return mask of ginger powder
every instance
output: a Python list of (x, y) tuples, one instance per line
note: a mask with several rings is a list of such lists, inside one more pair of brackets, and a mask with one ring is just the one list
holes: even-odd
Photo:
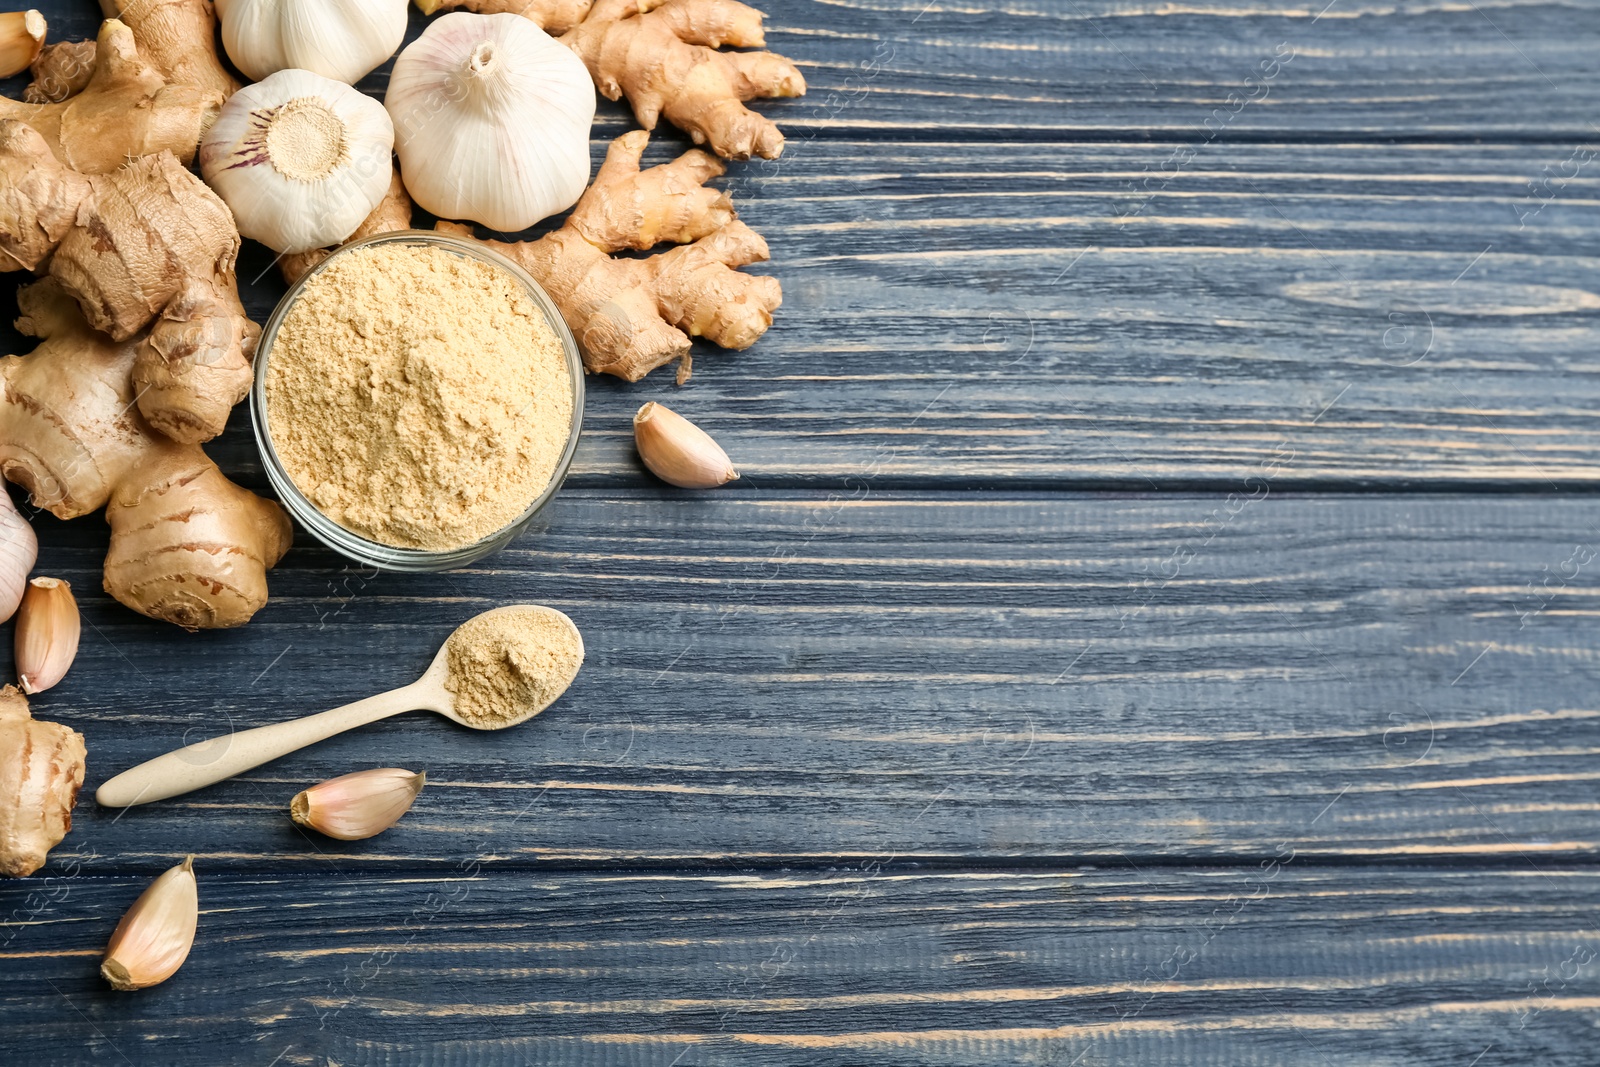
[(327, 517), (362, 537), (396, 547), (438, 551), (464, 547), (492, 535), (518, 519), (549, 485), (569, 437), (575, 398), (560, 339), (516, 277), (497, 266), (438, 247), (397, 242), (372, 245), (341, 254), (308, 281), (281, 322), (271, 350), (265, 384), (268, 427), (276, 455), (298, 489)]
[(449, 671), (445, 687), (452, 694), (454, 710), (466, 723), (479, 728), (497, 728), (518, 722), (549, 705), (566, 690), (576, 676), (583, 660), (583, 641), (572, 621), (558, 611), (520, 604), (487, 612), (466, 622), (453, 633), (446, 645)]

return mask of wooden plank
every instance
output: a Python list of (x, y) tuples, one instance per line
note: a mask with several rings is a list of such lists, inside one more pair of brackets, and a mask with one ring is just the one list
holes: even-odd
[[(692, 383), (678, 391), (664, 372), (636, 386), (596, 377), (573, 484), (617, 487), (647, 481), (632, 453), (630, 415), (644, 399), (662, 399), (702, 422), (723, 441), (746, 475), (730, 492), (776, 487), (1017, 485), (1133, 488), (1235, 485), (1269, 462), (1283, 485), (1595, 485), (1600, 381), (1594, 363), (1599, 184), (1588, 169), (1544, 201), (1525, 186), (1537, 163), (1588, 151), (1580, 146), (1234, 146), (1210, 152), (1141, 198), (1128, 191), (1168, 150), (1149, 146), (921, 145), (816, 142), (788, 173), (733, 182), (746, 218), (768, 236), (786, 296), (773, 330), (749, 352), (702, 351)], [(263, 249), (252, 249), (242, 271), (252, 314), (263, 320), (282, 291)], [(246, 411), (214, 451), (226, 470), (261, 485)], [(8, 332), (0, 341), (16, 352), (30, 343)]]
[(1592, 911), (1600, 877), (1593, 869), (1507, 872), (1306, 867), (1287, 842), (1282, 861), (1267, 867), (1172, 871), (1150, 869), (933, 872), (849, 868), (825, 874), (612, 875), (506, 873), (385, 879), (347, 876), (334, 864), (308, 864), (291, 874), (229, 878), (200, 867), (202, 916), (195, 952), (175, 980), (137, 995), (109, 993), (95, 974), (106, 936), (141, 884), (128, 878), (63, 880), (29, 906), (18, 883), (0, 884), (0, 1059), (40, 1066), (94, 1062), (341, 1064), (886, 1065), (1097, 1064), (1372, 1067), (1449, 1067), (1588, 1062), (1600, 982)]
[(870, 478), (888, 485), (997, 484), (1146, 487), (1237, 482), (1262, 463), (1283, 461), (1282, 478), (1300, 484), (1595, 484), (1596, 399), (1592, 221), (1596, 190), (1593, 173), (1532, 193), (1525, 179), (1535, 159), (1592, 158), (1587, 147), (1233, 146), (1202, 152), (1175, 173), (1161, 170), (1169, 150), (1097, 145), (824, 145), (778, 178), (735, 181), (746, 215), (769, 236), (787, 298), (772, 332), (749, 353), (704, 355), (697, 380), (676, 393), (661, 381), (630, 389), (598, 381), (579, 471), (589, 485), (628, 478), (628, 414), (642, 396), (672, 398), (713, 427), (757, 487)]
[[(1592, 137), (1597, 62), (1588, 43), (1600, 29), (1596, 4), (1529, 0), (1396, 6), (1381, 0), (1319, 0), (1307, 5), (1209, 0), (1173, 5), (1110, 0), (1028, 0), (1000, 5), (913, 0), (787, 0), (767, 4), (768, 44), (798, 62), (810, 85), (806, 99), (758, 105), (778, 118), (792, 142), (837, 136), (1063, 138), (1247, 139), (1264, 136), (1389, 138), (1419, 136), (1520, 141), (1539, 136)], [(93, 37), (99, 14), (89, 0), (46, 0), (52, 40)], [(621, 106), (601, 107), (602, 130), (611, 136), (631, 120)], [(381, 69), (361, 86), (381, 94), (387, 78)], [(426, 21), (414, 10), (408, 39), (419, 34)]]
[[(901, 141), (845, 141), (800, 130), (782, 161), (738, 166), (728, 180), (748, 220), (769, 238), (787, 299), (773, 331), (748, 353), (700, 352), (698, 379), (680, 392), (662, 375), (640, 387), (596, 379), (574, 484), (609, 487), (638, 481), (627, 421), (642, 399), (671, 399), (722, 436), (754, 487), (836, 486), (864, 476), (883, 486), (1019, 484), (1084, 487), (1213, 486), (1243, 478), (1286, 444), (1296, 453), (1283, 478), (1302, 485), (1593, 484), (1598, 389), (1593, 371), (1596, 178), (1592, 127), (1582, 141), (1503, 145), (1232, 143), (1254, 113), (1295, 111), (1276, 96), (1219, 131), (1205, 129), (1158, 144), (906, 143), (918, 129), (873, 133)], [(1173, 62), (1178, 82), (1201, 84), (1170, 50), (1192, 48), (1238, 60), (1238, 27), (1308, 19), (1231, 8), (1155, 14), (1074, 4), (1071, 11), (1035, 5), (992, 12), (932, 8), (910, 21), (898, 10), (801, 4), (784, 12), (783, 47), (817, 61), (894, 32), (948, 42), (951, 64), (996, 62), (1014, 80), (1018, 56), (1051, 57), (1027, 44), (1045, 24), (1079, 24), (1074, 46), (1118, 58), (1105, 37), (1147, 23), (1163, 45), (1124, 50)], [(1486, 81), (1473, 62), (1489, 57), (1470, 32), (1402, 38), (1437, 56), (1398, 66), (1391, 41), (1375, 51), (1372, 21), (1477, 20), (1499, 46), (1515, 45), (1554, 77), (1567, 68), (1534, 42), (1588, 63), (1571, 29), (1571, 9), (1515, 4), (1494, 9), (1511, 38), (1500, 37), (1477, 9), (1400, 15), (1330, 9), (1316, 31), (1359, 34), (1369, 58), (1405, 75), (1474, 78), (1520, 117), (1561, 114), (1558, 92), (1531, 109), (1504, 82)], [(249, 245), (241, 265), (247, 308), (262, 321), (283, 292), (265, 249)], [(216, 453), (227, 469), (260, 484), (243, 412)], [(1425, 111), (1442, 115), (1465, 99), (1482, 122), (1484, 103), (1438, 77)], [(907, 90), (936, 124), (961, 113), (946, 93)], [(65, 7), (58, 36), (89, 32), (93, 8)], [(652, 158), (668, 159), (682, 140), (663, 134)], [(31, 343), (5, 328), (3, 349), (25, 352)], [(614, 113), (594, 142), (623, 127)], [(1325, 121), (1319, 140), (1345, 135)], [(989, 137), (1010, 128), (988, 116)]]
[(1026, 0), (1020, 3), (980, 4), (917, 0), (817, 0), (768, 5), (775, 26), (768, 43), (799, 60), (811, 85), (803, 123), (823, 134), (883, 128), (934, 135), (956, 126), (978, 138), (1014, 134), (1053, 138), (1093, 132), (1119, 139), (1129, 132), (1184, 139), (1213, 130), (1234, 138), (1289, 132), (1316, 137), (1353, 135), (1387, 139), (1429, 133), (1461, 139), (1523, 138), (1533, 131), (1562, 131), (1581, 138), (1593, 135), (1595, 56), (1583, 44), (1600, 26), (1594, 3), (1558, 4), (1543, 0), (1398, 6), (1375, 0), (1315, 0), (1310, 5), (1213, 0), (1170, 5), (1121, 0)]
[[(1293, 496), (1276, 492), (1267, 473), (1232, 497), (912, 494), (714, 496), (565, 494), (549, 527), (481, 565), (446, 575), (372, 576), (303, 543), (273, 575), (273, 601), (246, 629), (186, 637), (129, 613), (96, 592), (104, 534), (93, 521), (43, 525), (41, 571), (73, 580), (89, 623), (74, 671), (35, 706), (88, 735), (90, 784), (179, 744), (340, 704), (412, 680), (455, 624), (486, 607), (527, 599), (567, 610), (586, 635), (589, 660), (571, 692), (537, 721), (501, 734), (467, 731), (422, 713), (378, 724), (195, 795), (118, 813), (81, 803), (71, 845), (94, 852), (88, 871), (148, 870), (175, 852), (196, 852), (208, 866), (258, 870), (335, 855), (342, 867), (450, 867), (487, 849), (489, 864), (704, 865), (823, 863), (885, 855), (925, 861), (1259, 859), (1291, 837), (1305, 855), (1401, 859), (1594, 857), (1600, 672), (1592, 638), (1600, 500), (1561, 497)], [(301, 836), (282, 812), (303, 785), (365, 766), (426, 768), (431, 782), (415, 812), (383, 837), (349, 846)]]

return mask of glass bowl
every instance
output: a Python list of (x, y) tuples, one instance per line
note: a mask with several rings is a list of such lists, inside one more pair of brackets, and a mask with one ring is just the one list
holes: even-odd
[[(408, 230), (377, 235), (342, 246), (290, 287), (266, 323), (257, 346), (250, 403), (255, 436), (269, 481), (290, 514), (322, 544), (361, 564), (391, 571), (418, 572), (441, 571), (465, 566), (500, 549), (531, 526), (556, 495), (568, 472), (581, 432), (585, 398), (582, 360), (576, 343), (557, 308), (541, 286), (518, 265), (476, 241), (434, 231)], [(468, 545), (445, 550), (427, 550), (393, 546), (365, 538), (327, 517), (297, 488), (279, 458), (271, 441), (266, 404), (266, 380), (273, 344), (281, 324), (309, 280), (350, 250), (387, 243), (435, 247), (503, 269), (519, 282), (550, 324), (561, 344), (571, 382), (573, 400), (571, 426), (566, 446), (544, 490), (518, 518), (494, 533)]]

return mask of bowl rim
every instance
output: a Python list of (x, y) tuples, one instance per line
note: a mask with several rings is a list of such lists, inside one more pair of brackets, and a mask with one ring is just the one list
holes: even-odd
[[(255, 441), (269, 482), (292, 517), (321, 543), (352, 560), (384, 571), (429, 572), (462, 567), (501, 549), (525, 529), (556, 496), (569, 473), (582, 431), (585, 401), (584, 370), (580, 350), (560, 311), (543, 287), (519, 265), (475, 239), (430, 230), (406, 229), (372, 236), (341, 245), (289, 287), (266, 322), (256, 346), (250, 402)], [(330, 264), (350, 251), (388, 243), (436, 246), (502, 268), (524, 287), (560, 341), (572, 386), (572, 413), (567, 442), (545, 488), (523, 513), (502, 528), (470, 544), (443, 550), (416, 549), (386, 544), (357, 534), (323, 514), (298, 488), (283, 465), (272, 442), (267, 411), (266, 381), (273, 343), (285, 317), (306, 285)]]

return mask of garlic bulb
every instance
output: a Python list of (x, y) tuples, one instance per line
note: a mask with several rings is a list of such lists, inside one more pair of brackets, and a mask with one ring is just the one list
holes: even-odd
[(217, 0), (215, 7), (220, 20), (224, 48), (237, 67), (254, 82), (285, 69), (303, 69), (351, 85), (391, 57), (402, 42), (407, 24), (407, 0)]
[(384, 101), (396, 129), (396, 145), (404, 184), (417, 204), (443, 219), (470, 219), (502, 232), (518, 231), (574, 204), (587, 186), (590, 174), (589, 133), (595, 113), (595, 93), (588, 71), (576, 55), (520, 15), (453, 13), (437, 18), (395, 61)]
[(303, 70), (283, 70), (232, 95), (201, 142), (199, 157), (203, 177), (231, 208), (240, 233), (283, 253), (297, 253), (343, 242), (386, 194), (390, 180), (393, 128), (387, 113), (378, 102), (346, 85)]

